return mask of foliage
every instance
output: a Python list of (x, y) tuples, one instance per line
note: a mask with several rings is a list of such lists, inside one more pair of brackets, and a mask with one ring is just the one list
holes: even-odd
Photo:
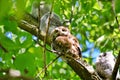
[[(92, 51), (96, 48), (98, 48), (101, 52), (113, 50), (115, 51), (115, 55), (117, 55), (118, 51), (119, 49), (120, 51), (120, 29), (119, 25), (116, 21), (115, 17), (117, 16), (118, 21), (120, 22), (120, 8), (119, 10), (120, 4), (119, 6), (120, 1), (119, 0), (115, 0), (115, 15), (111, 5), (113, 4), (111, 0), (99, 0), (101, 1), (95, 0), (54, 0), (53, 11), (60, 16), (62, 20), (72, 20), (70, 25), (69, 26), (70, 29), (73, 35), (74, 35), (78, 38), (83, 51), (84, 53), (88, 50), (90, 50), (92, 55)], [(20, 19), (21, 19), (24, 12), (29, 12), (30, 14), (31, 10), (32, 4), (34, 0), (0, 0), (0, 70), (2, 69), (6, 69), (11, 68), (19, 70), (22, 74), (23, 75), (29, 77), (35, 77), (38, 73), (38, 72), (42, 70), (43, 66), (43, 48), (37, 45), (34, 40), (33, 35), (25, 31), (21, 30), (18, 26), (17, 22), (13, 21), (10, 16), (15, 16)], [(67, 64), (59, 59), (56, 62), (51, 65), (48, 69), (48, 74), (47, 79), (75, 79), (75, 80), (79, 79), (79, 78)], [(57, 56), (49, 52), (47, 52), (47, 64)], [(86, 43), (87, 40), (90, 43), (94, 43), (93, 47), (89, 49)], [(91, 61), (92, 57), (90, 54), (86, 59), (89, 63)], [(52, 4), (52, 0), (45, 0), (48, 4)], [(4, 76), (3, 72), (0, 72), (0, 77)], [(49, 45), (47, 49), (50, 49)], [(92, 65), (95, 62), (91, 62)]]

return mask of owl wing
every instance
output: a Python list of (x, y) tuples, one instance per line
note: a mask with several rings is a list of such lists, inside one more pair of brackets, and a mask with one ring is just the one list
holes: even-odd
[(82, 57), (81, 49), (82, 48), (78, 47), (79, 57)]

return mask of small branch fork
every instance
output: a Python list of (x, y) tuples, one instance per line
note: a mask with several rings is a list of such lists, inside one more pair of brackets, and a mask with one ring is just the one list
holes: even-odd
[[(116, 77), (119, 69), (120, 61), (120, 49), (118, 55), (116, 62), (112, 73), (111, 80), (116, 80)], [(115, 0), (112, 0), (112, 10), (115, 17), (116, 22), (119, 29), (120, 31), (120, 27), (119, 23), (115, 10)]]
[(120, 63), (120, 51), (119, 49), (119, 53), (114, 67), (114, 71), (113, 69), (111, 80), (116, 80), (116, 75), (117, 75)]
[(63, 55), (60, 55), (58, 56), (54, 59), (47, 65), (45, 66), (47, 67), (45, 67), (41, 70), (42, 71), (38, 73), (36, 77), (36, 78), (39, 77), (40, 73), (41, 75), (45, 70), (45, 68), (47, 68), (52, 64), (60, 57)]
[[(90, 65), (87, 67), (84, 65), (79, 61), (72, 59), (70, 60), (72, 61), (67, 61), (67, 63), (81, 79), (86, 80), (101, 80), (95, 72), (94, 74), (94, 70), (92, 74), (91, 71), (91, 67), (89, 70), (88, 68)], [(37, 36), (38, 30), (34, 25), (33, 27), (34, 23), (37, 24), (36, 20), (34, 20), (32, 16), (29, 14), (25, 14), (24, 18), (25, 16), (25, 18), (21, 20), (17, 20), (14, 16), (13, 19), (18, 23), (19, 27), (20, 28), (32, 34), (33, 35)], [(43, 42), (44, 39), (42, 35), (40, 34), (38, 38), (42, 40)], [(51, 43), (51, 42), (47, 40), (46, 43), (46, 44), (50, 45)], [(58, 54), (58, 53), (54, 51), (50, 51), (50, 52), (54, 52), (54, 53)], [(52, 61), (54, 62), (57, 58), (57, 57)], [(94, 77), (95, 78), (96, 76), (97, 79), (93, 79), (93, 75)], [(46, 48), (44, 49), (49, 51), (46, 47), (45, 47)], [(40, 45), (43, 46), (44, 47), (44, 45)], [(51, 61), (50, 65), (52, 63)], [(30, 18), (30, 23), (29, 21)], [(34, 27), (34, 31), (33, 29)], [(87, 78), (86, 76), (87, 74)], [(49, 68), (49, 65), (48, 66)]]
[(6, 54), (8, 51), (6, 48), (5, 49), (1, 43), (0, 42), (0, 47)]
[(116, 16), (115, 5), (115, 0), (112, 0), (112, 9), (116, 22), (119, 29), (120, 31), (120, 27), (117, 15)]
[(51, 51), (47, 49), (46, 48), (46, 42), (48, 34), (50, 23), (51, 16), (54, 2), (54, 0), (53, 0), (52, 5), (50, 12), (50, 15), (48, 19), (48, 24), (45, 26), (42, 27), (47, 27), (46, 31), (46, 35), (43, 39), (44, 45), (41, 45), (39, 42), (40, 28), (39, 29), (41, 20), (40, 17), (41, 19), (40, 12), (40, 3), (39, 1), (37, 7), (38, 5), (38, 24), (37, 29), (38, 27), (37, 38), (38, 36), (37, 40), (37, 43), (41, 46), (43, 47), (43, 53), (44, 63), (45, 75), (44, 76), (48, 75), (47, 74), (46, 61), (46, 50), (50, 51), (51, 52), (53, 51)]
[[(50, 11), (50, 15), (48, 19), (48, 25), (46, 25), (47, 29), (46, 30), (46, 36), (44, 38), (44, 46), (43, 50), (44, 54), (44, 63), (45, 73), (45, 77), (47, 75), (47, 71), (46, 62), (46, 40), (47, 38), (50, 25), (51, 16), (53, 8), (54, 2), (54, 0), (52, 2), (51, 10)], [(44, 26), (43, 25), (43, 27), (44, 27)]]

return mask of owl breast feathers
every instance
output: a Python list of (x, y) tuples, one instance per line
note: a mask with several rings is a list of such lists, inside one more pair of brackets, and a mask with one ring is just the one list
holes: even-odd
[(53, 50), (60, 52), (62, 54), (64, 55), (62, 56), (66, 57), (64, 58), (71, 57), (75, 59), (79, 59), (81, 56), (81, 50), (79, 46), (79, 42), (78, 42), (77, 38), (70, 34), (70, 33), (69, 29), (62, 26), (60, 27), (58, 27), (54, 29), (51, 35), (52, 35), (52, 42), (51, 46)]

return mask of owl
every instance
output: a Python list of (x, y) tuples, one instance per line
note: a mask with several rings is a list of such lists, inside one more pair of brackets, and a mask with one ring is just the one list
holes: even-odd
[(79, 43), (76, 37), (75, 37), (71, 34), (70, 33), (69, 29), (65, 27), (61, 26), (54, 29), (56, 30), (53, 30), (52, 35), (52, 44), (51, 45), (52, 49), (58, 52), (62, 52), (60, 53), (63, 54), (64, 58), (70, 57), (76, 59), (80, 59), (81, 55), (81, 50), (79, 46)]
[[(95, 64), (96, 66), (96, 70), (99, 76), (105, 80), (109, 80), (112, 74), (115, 64), (115, 58), (112, 53), (113, 52), (105, 52), (107, 53), (102, 53), (98, 56), (96, 60), (96, 64)], [(119, 72), (118, 70), (117, 77), (118, 79), (120, 77)]]
[[(53, 29), (55, 29), (57, 27), (62, 25), (60, 18), (58, 15), (52, 12), (51, 16), (49, 12), (47, 13), (45, 13), (41, 18), (40, 27), (41, 35), (46, 36), (46, 31), (48, 27), (49, 26), (48, 35), (50, 35)], [(50, 20), (50, 24), (48, 23)], [(50, 17), (50, 18), (49, 19), (49, 17)], [(49, 24), (49, 25), (48, 25), (48, 24)]]
[(58, 26), (60, 27), (57, 27), (54, 29), (53, 30), (51, 33), (52, 42), (53, 41), (57, 38), (55, 37), (62, 36), (66, 36), (71, 35), (71, 34), (68, 28), (63, 26)]

